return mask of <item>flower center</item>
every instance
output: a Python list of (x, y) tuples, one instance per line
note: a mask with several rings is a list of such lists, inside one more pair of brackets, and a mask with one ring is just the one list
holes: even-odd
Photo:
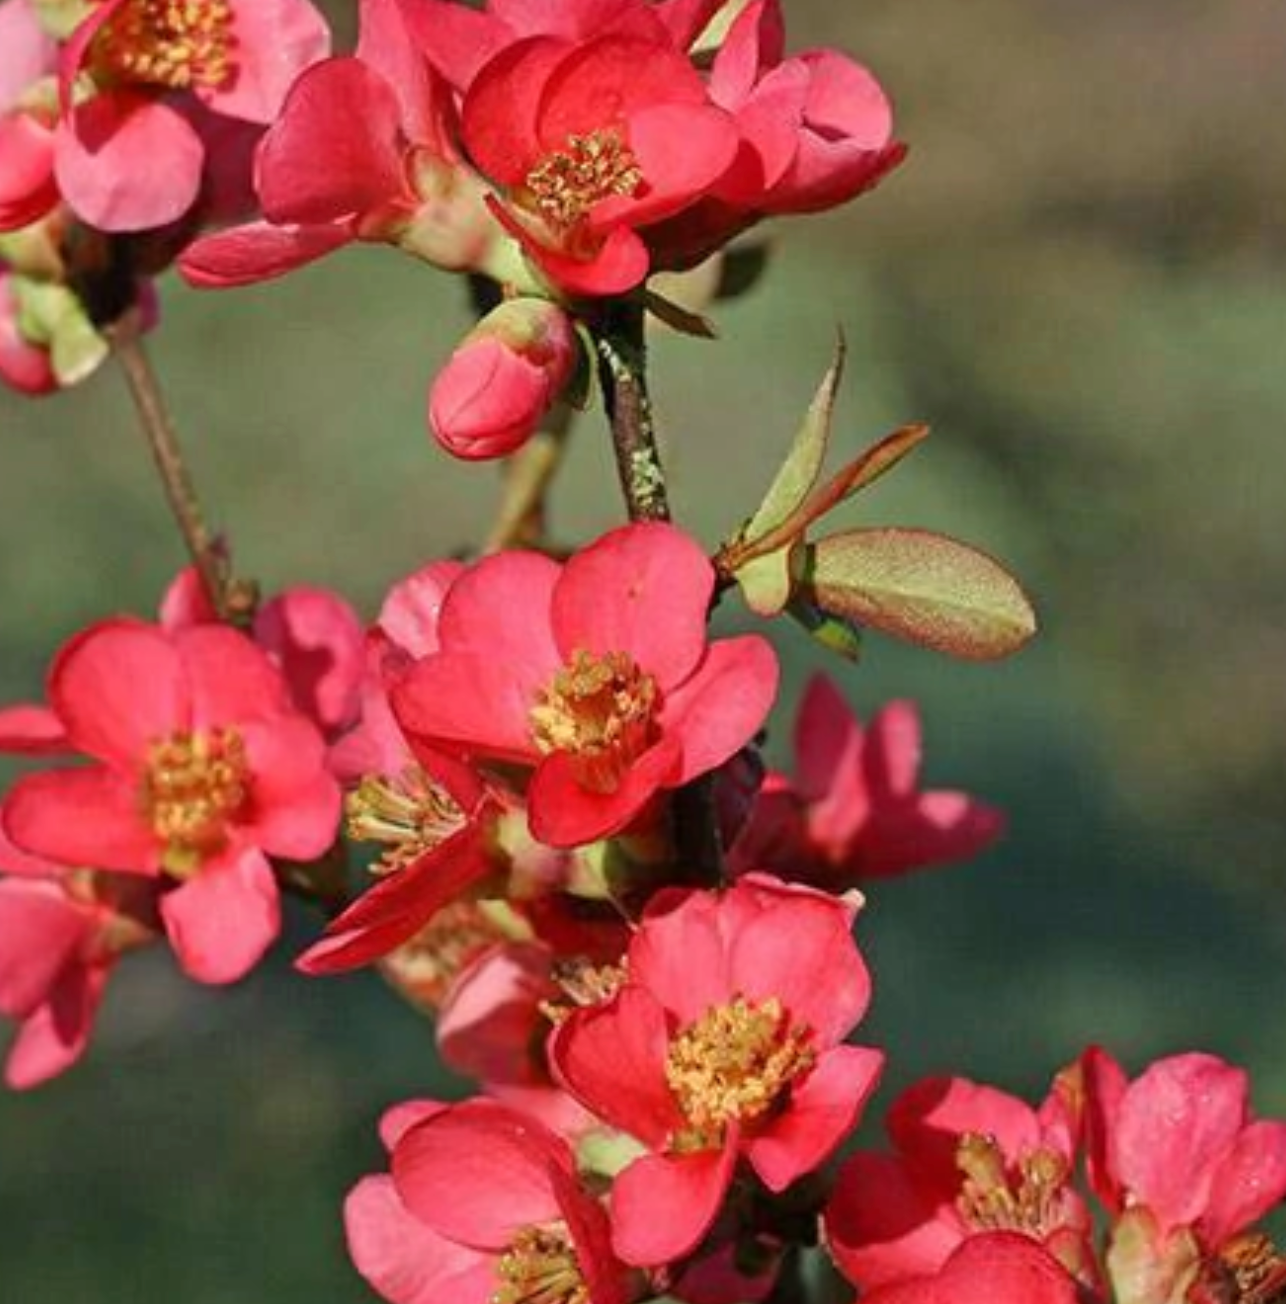
[(164, 869), (175, 877), (185, 878), (195, 871), (207, 857), (221, 850), (226, 843), (228, 825), (243, 809), (249, 800), (252, 777), (242, 739), (235, 730), (217, 728), (206, 731), (180, 732), (152, 741), (147, 752), (140, 799), (145, 816), (157, 837), (165, 844), (161, 859)]
[(624, 653), (610, 652), (597, 657), (580, 649), (541, 694), (529, 713), (533, 740), (541, 753), (565, 752), (573, 759), (574, 775), (581, 786), (597, 793), (615, 792), (631, 764), (656, 740), (659, 693), (655, 680)]
[(560, 1226), (547, 1227), (529, 1227), (522, 1230), (496, 1264), (496, 1270), (502, 1284), (492, 1298), (492, 1304), (588, 1304), (590, 1296), (569, 1236)]
[(578, 225), (596, 203), (613, 196), (628, 197), (634, 195), (644, 180), (636, 156), (614, 129), (600, 129), (584, 135), (569, 135), (564, 149), (550, 152), (526, 175), (525, 184), (538, 210), (555, 229), (566, 231)]
[(817, 1060), (809, 1027), (792, 1025), (788, 1014), (776, 996), (758, 1004), (739, 996), (728, 1004), (713, 1007), (671, 1041), (665, 1070), (668, 1083), (692, 1129), (675, 1141), (677, 1150), (712, 1148), (719, 1143), (724, 1128), (731, 1122), (753, 1123), (777, 1106), (794, 1079), (811, 1069)]
[(386, 874), (398, 871), (460, 830), (466, 823), (465, 813), (443, 786), (436, 782), (418, 766), (409, 765), (397, 776), (366, 775), (346, 800), (346, 830), (351, 839), (382, 844), (385, 849), (371, 867), (375, 874)]
[(127, 0), (96, 36), (94, 47), (94, 70), (124, 82), (181, 90), (203, 87), (219, 90), (235, 72), (232, 5), (227, 0)]
[(1246, 1233), (1232, 1239), (1218, 1254), (1204, 1263), (1198, 1280), (1191, 1288), (1186, 1298), (1194, 1304), (1281, 1304), (1286, 1298), (1286, 1261), (1267, 1237), (1256, 1233)]
[(1016, 1231), (1041, 1240), (1063, 1224), (1064, 1185), (1069, 1174), (1066, 1159), (1048, 1149), (1036, 1149), (1022, 1158), (1011, 1176), (997, 1141), (990, 1135), (966, 1132), (958, 1143), (955, 1162), (965, 1178), (956, 1202), (959, 1214), (973, 1229), (980, 1231)]

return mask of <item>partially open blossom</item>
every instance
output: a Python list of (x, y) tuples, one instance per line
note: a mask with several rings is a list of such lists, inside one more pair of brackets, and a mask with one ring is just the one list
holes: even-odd
[[(114, 964), (123, 954), (156, 939), (155, 893), (150, 884), (121, 876), (75, 871), (46, 878), (9, 878), (0, 880), (0, 1013), (22, 1025), (8, 1053), (4, 1080), (18, 1089), (34, 1087), (73, 1066), (87, 1046), (97, 1008)], [(0, 868), (15, 868), (7, 857), (0, 855)]]
[(433, 381), (429, 402), (429, 424), (435, 436), (446, 450), (463, 459), (480, 460), (509, 455), (526, 442), (558, 398), (574, 372), (578, 355), (578, 341), (572, 321), (560, 307), (543, 300), (517, 297), (506, 301), (486, 315), (461, 343)]
[(1026, 1237), (1001, 1231), (975, 1237), (961, 1243), (938, 1271), (862, 1294), (863, 1304), (1080, 1304), (1089, 1298), (1079, 1293), (1077, 1285), (1057, 1261)]
[(306, 0), (219, 0), (211, 3), (174, 5), (161, 0), (99, 0), (72, 31), (59, 56), (62, 108), (57, 134), (55, 168), (60, 193), (78, 217), (102, 231), (131, 232), (163, 227), (182, 218), (195, 204), (227, 145), (230, 126), (252, 133), (275, 117), (293, 77), (328, 51), (329, 33), (319, 12)]
[(471, 171), (459, 166), (450, 127), (454, 112), (446, 87), (410, 44), (398, 0), (362, 0), (360, 41), (355, 55), (324, 59), (299, 76), (258, 150), (255, 184), (264, 219), (202, 238), (186, 251), (179, 264), (187, 280), (204, 287), (226, 287), (278, 276), (357, 240), (394, 243), (439, 266), (457, 271), (483, 266), (500, 231), (483, 204), (481, 186)]
[(693, 1251), (714, 1222), (742, 1159), (768, 1190), (777, 1194), (824, 1163), (855, 1124), (878, 1078), (884, 1057), (876, 1050), (840, 1044), (865, 1012), (871, 990), (867, 970), (850, 935), (852, 907), (838, 898), (752, 876), (723, 893), (662, 893), (651, 903), (628, 950), (625, 982), (608, 1001), (572, 1012), (557, 1029), (550, 1049), (556, 1075), (578, 1100), (607, 1123), (636, 1138), (648, 1151), (617, 1175), (612, 1192), (615, 1248), (625, 1261), (646, 1266), (668, 1263)]
[(387, 1114), (380, 1130), (392, 1153), (392, 1176), (368, 1176), (349, 1194), (344, 1211), (350, 1254), (362, 1275), (390, 1304), (489, 1304), (506, 1299), (565, 1304), (625, 1304), (626, 1274), (611, 1252), (606, 1211), (578, 1182), (570, 1146), (532, 1120), (488, 1101), (474, 1100), (453, 1107), (418, 1101)]
[(775, 694), (778, 667), (769, 644), (754, 635), (707, 643), (706, 621), (714, 570), (696, 542), (668, 524), (634, 524), (611, 532), (561, 565), (544, 556), (515, 550), (483, 559), (452, 584), (439, 621), (440, 649), (414, 665), (394, 691), (394, 707), (409, 736), (435, 747), (535, 769), (526, 795), (531, 829), (536, 839), (555, 847), (575, 846), (617, 833), (642, 813), (659, 791), (677, 787), (727, 761), (760, 727)]
[[(1081, 1061), (1091, 1148), (1090, 1179), (1114, 1220), (1107, 1264), (1116, 1298), (1123, 1304), (1168, 1304), (1175, 1292), (1200, 1281), (1269, 1279), (1286, 1285), (1286, 1262), (1264, 1238), (1249, 1235), (1255, 1224), (1286, 1196), (1286, 1122), (1252, 1117), (1247, 1073), (1212, 1055), (1191, 1052), (1158, 1060), (1131, 1082), (1112, 1058), (1095, 1047)], [(1225, 1298), (1211, 1286), (1201, 1304)]]
[(906, 701), (889, 702), (864, 729), (832, 682), (819, 674), (808, 685), (795, 723), (795, 777), (771, 773), (756, 797), (749, 821), (732, 850), (733, 864), (770, 869), (789, 879), (840, 889), (874, 878), (895, 876), (920, 867), (969, 858), (994, 841), (1005, 824), (1000, 812), (957, 790), (920, 790), (921, 728), (916, 705)]
[(19, 779), (2, 807), (5, 832), (21, 850), (61, 862), (162, 878), (161, 917), (181, 964), (193, 977), (210, 982), (233, 981), (254, 965), (279, 930), (279, 896), (268, 855), (306, 861), (325, 852), (335, 834), (339, 811), (339, 787), (325, 768), (325, 745), (315, 726), (291, 707), (284, 680), (251, 640), (227, 627), (199, 626), (170, 632), (135, 620), (112, 619), (88, 628), (63, 647), (50, 672), (47, 697), (71, 747), (95, 762), (85, 767), (38, 772)]
[(834, 1259), (849, 1279), (867, 1289), (938, 1271), (963, 1241), (999, 1229), (1031, 1238), (1088, 1285), (1097, 1284), (1089, 1211), (1073, 1186), (1078, 1124), (1057, 1083), (1038, 1111), (1003, 1091), (958, 1078), (931, 1078), (914, 1085), (899, 1096), (889, 1111), (887, 1126), (896, 1151), (892, 1154), (859, 1151), (844, 1162), (825, 1216), (826, 1239)]

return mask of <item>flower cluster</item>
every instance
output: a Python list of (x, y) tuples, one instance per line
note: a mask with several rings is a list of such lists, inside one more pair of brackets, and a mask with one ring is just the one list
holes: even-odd
[[(310, 977), (374, 966), (433, 1021), (441, 1059), (479, 1085), (472, 1100), (396, 1105), (380, 1126), (389, 1171), (359, 1181), (343, 1211), (352, 1262), (389, 1304), (739, 1304), (801, 1298), (809, 1255), (877, 1304), (1263, 1304), (1286, 1300), (1286, 1264), (1258, 1224), (1286, 1192), (1286, 1124), (1252, 1118), (1245, 1074), (1203, 1053), (1163, 1058), (1134, 1079), (1097, 1047), (1059, 1075), (1040, 1107), (956, 1077), (907, 1089), (889, 1111), (890, 1153), (850, 1149), (886, 1058), (854, 1038), (873, 994), (854, 926), (879, 880), (977, 855), (1002, 833), (1000, 812), (963, 792), (922, 786), (920, 720), (913, 702), (889, 702), (863, 727), (831, 679), (812, 679), (796, 718), (794, 772), (767, 771), (760, 753), (779, 685), (777, 654), (760, 632), (712, 636), (714, 608), (734, 589), (763, 620), (786, 615), (851, 659), (864, 626), (975, 660), (1007, 655), (1035, 633), (1035, 614), (1017, 582), (987, 554), (933, 532), (892, 526), (816, 535), (819, 522), (912, 451), (928, 428), (905, 425), (824, 479), (838, 358), (763, 501), (710, 553), (672, 520), (646, 388), (645, 313), (699, 336), (738, 237), (765, 218), (827, 209), (870, 190), (902, 160), (885, 94), (865, 68), (832, 49), (788, 54), (779, 0), (361, 0), (357, 50), (331, 57), (327, 27), (308, 0), (0, 0), (0, 379), (33, 395), (77, 381), (117, 354), (194, 565), (171, 585), (155, 622), (115, 615), (79, 631), (53, 656), (43, 700), (0, 709), (0, 748), (21, 771), (0, 799), (0, 1012), (18, 1024), (5, 1071), (15, 1089), (46, 1082), (81, 1057), (114, 965), (134, 949), (165, 944), (191, 979), (225, 985), (248, 975), (279, 936), (284, 894), (324, 907), (327, 923), (295, 962)], [(264, 601), (208, 532), (139, 335), (156, 321), (150, 280), (176, 260), (189, 283), (230, 287), (283, 274), (357, 241), (387, 244), (469, 280), (478, 320), (429, 387), (427, 421), (441, 446), (467, 461), (516, 455), (547, 419), (558, 428), (510, 464), (498, 527), (479, 550), (432, 561), (394, 585), (369, 628), (337, 594), (296, 586)], [(629, 522), (576, 549), (551, 539), (544, 496), (566, 423), (598, 374)], [(697, 278), (696, 307), (661, 293), (658, 271)]]

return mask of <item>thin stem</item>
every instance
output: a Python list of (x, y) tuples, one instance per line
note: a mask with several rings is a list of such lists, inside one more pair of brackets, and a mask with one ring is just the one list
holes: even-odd
[(619, 478), (631, 521), (669, 521), (671, 517), (665, 478), (657, 447), (645, 377), (644, 307), (639, 302), (628, 300), (611, 304), (596, 335), (600, 380), (611, 428)]
[(159, 384), (141, 339), (137, 310), (132, 310), (111, 327), (109, 333), (115, 355), (124, 374), (142, 430), (146, 438), (171, 511), (212, 608), (222, 620), (229, 616), (228, 588), (219, 552), (206, 526), (195, 487), (183, 457), (175, 427), (166, 406)]
[(539, 545), (547, 536), (546, 501), (549, 488), (561, 464), (572, 419), (572, 410), (566, 403), (559, 403), (549, 415), (544, 427), (506, 464), (500, 506), (494, 523), (483, 545), (483, 555), (490, 555), (510, 547)]

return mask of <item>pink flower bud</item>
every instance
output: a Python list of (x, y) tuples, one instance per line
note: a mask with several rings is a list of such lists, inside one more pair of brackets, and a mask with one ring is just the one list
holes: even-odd
[(429, 423), (436, 438), (452, 455), (478, 461), (510, 454), (522, 445), (533, 433), (572, 375), (577, 358), (577, 339), (569, 316), (554, 304), (538, 299), (513, 299), (502, 304), (486, 316), (464, 340), (432, 384), (429, 400)]
[(35, 396), (51, 393), (59, 387), (46, 349), (28, 341), (21, 330), (18, 319), (18, 306), (11, 290), (11, 277), (0, 269), (0, 381), (22, 393)]

